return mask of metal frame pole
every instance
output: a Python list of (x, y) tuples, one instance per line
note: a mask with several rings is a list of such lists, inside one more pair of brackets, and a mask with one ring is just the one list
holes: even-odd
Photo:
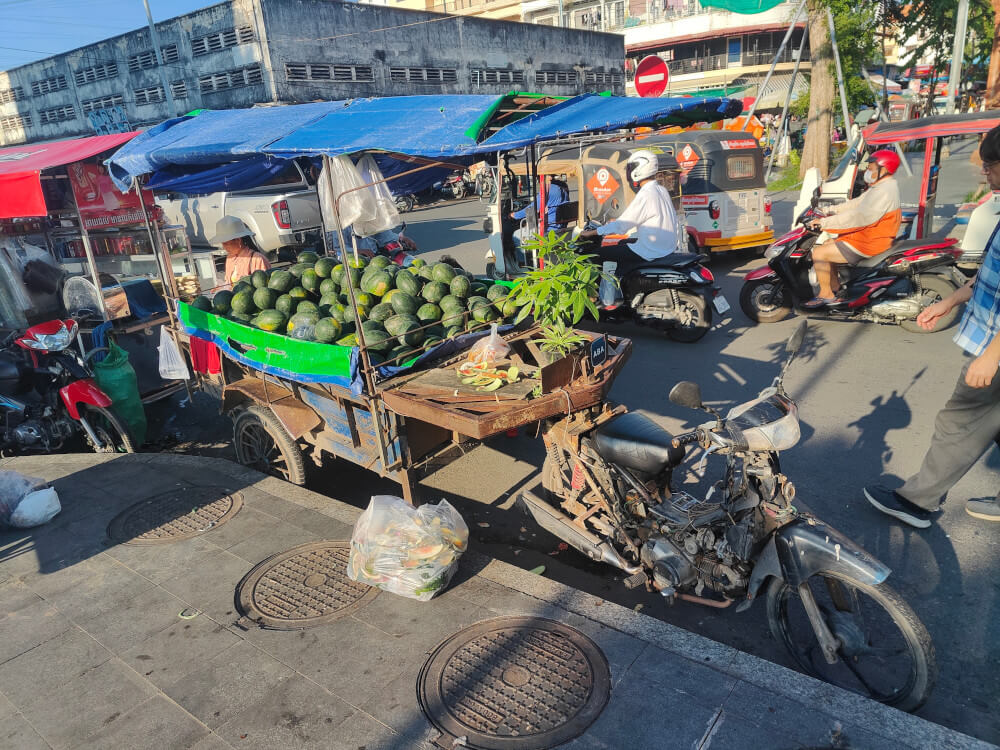
[(782, 111), (781, 121), (781, 125), (774, 144), (772, 144), (772, 150), (765, 177), (765, 181), (769, 180), (772, 172), (773, 166), (778, 149), (782, 141), (787, 127), (788, 109), (789, 109), (795, 82), (797, 77), (806, 40), (808, 36), (808, 30), (804, 29), (801, 38), (796, 60), (788, 90)]
[(956, 26), (952, 60), (950, 69), (948, 90), (949, 96), (946, 108), (946, 114), (954, 114), (956, 109), (964, 55), (969, 9), (969, 0), (960, 0), (956, 14)]
[(176, 109), (176, 105), (166, 75), (164, 68), (164, 63), (160, 48), (159, 39), (152, 16), (149, 5), (148, 0), (143, 0), (144, 7), (146, 12), (151, 41), (157, 65), (160, 82), (164, 89), (164, 94), (169, 110), (169, 117), (173, 117), (177, 114)]
[(750, 122), (753, 117), (759, 101), (763, 92), (770, 80), (782, 54), (791, 36), (807, 0), (801, 0), (798, 7), (795, 12), (783, 39), (777, 51), (763, 82), (758, 87), (758, 92), (750, 109), (746, 116), (746, 121), (742, 129), (744, 132), (748, 129)]
[(828, 7), (826, 11), (827, 15), (830, 33), (831, 44), (836, 66), (845, 131), (845, 135), (848, 131), (850, 126), (849, 114), (846, 96), (846, 91), (840, 57), (836, 39), (835, 25), (831, 10)]
[(84, 223), (76, 197), (75, 193), (71, 186), (69, 193), (72, 197), (73, 205), (79, 224), (86, 257), (92, 280), (96, 287), (101, 314), (104, 322), (109, 320), (107, 309), (104, 300), (102, 286), (96, 264), (95, 256), (91, 244), (89, 234)]

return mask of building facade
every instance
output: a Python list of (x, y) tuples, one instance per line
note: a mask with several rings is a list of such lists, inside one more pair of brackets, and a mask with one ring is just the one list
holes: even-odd
[[(0, 73), (0, 146), (92, 134), (105, 117), (124, 115), (130, 127), (141, 127), (199, 108), (220, 109), (376, 96), (477, 93), (501, 95), (519, 89), (566, 96), (587, 92), (624, 93), (624, 45), (621, 35), (542, 26), (332, 0), (232, 0), (156, 24), (161, 56), (155, 54), (148, 29), (141, 29)], [(174, 100), (173, 112), (168, 106), (164, 79)]]

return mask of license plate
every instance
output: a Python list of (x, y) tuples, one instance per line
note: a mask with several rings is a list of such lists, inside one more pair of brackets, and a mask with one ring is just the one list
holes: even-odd
[(713, 306), (718, 314), (724, 314), (732, 308), (724, 296), (725, 295), (720, 294), (713, 298)]

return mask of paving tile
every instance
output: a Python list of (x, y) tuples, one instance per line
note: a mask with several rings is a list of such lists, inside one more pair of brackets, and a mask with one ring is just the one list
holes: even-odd
[(40, 598), (34, 603), (8, 613), (0, 619), (0, 663), (6, 662), (64, 633), (73, 628), (73, 623), (53, 606)]
[(217, 550), (200, 561), (198, 567), (161, 582), (163, 588), (197, 608), (222, 622), (229, 623), (239, 618), (234, 602), (236, 587), (252, 566), (245, 560), (225, 550)]
[(121, 601), (117, 606), (89, 619), (78, 621), (78, 625), (111, 651), (119, 653), (180, 621), (177, 615), (190, 605), (160, 587), (154, 586), (127, 600)]
[(438, 733), (423, 714), (416, 697), (416, 688), (420, 665), (414, 665), (360, 706), (364, 712), (389, 727), (401, 736), (409, 737), (418, 736), (422, 738), (435, 737)]
[(272, 527), (254, 535), (228, 549), (230, 553), (235, 554), (254, 565), (270, 556), (307, 542), (316, 541), (321, 539), (320, 535), (283, 521), (276, 521)]
[(133, 708), (110, 722), (99, 731), (76, 743), (73, 750), (106, 750), (111, 747), (117, 750), (148, 750), (153, 747), (168, 750), (188, 748), (210, 733), (207, 728), (184, 710), (162, 696), (155, 696)]
[(50, 746), (31, 726), (20, 714), (12, 714), (0, 720), (0, 747), (21, 750), (51, 750)]
[(440, 732), (422, 725), (407, 728), (403, 733), (396, 733), (363, 712), (356, 712), (339, 726), (334, 742), (330, 747), (337, 750), (356, 750), (361, 747), (367, 750), (429, 750), (433, 748), (431, 742)]
[(260, 490), (255, 487), (250, 486), (241, 489), (245, 506), (254, 510), (279, 519), (284, 519), (300, 506)]
[(191, 746), (190, 750), (232, 750), (233, 746), (223, 740), (215, 733), (211, 733)]
[(187, 675), (164, 689), (165, 693), (189, 712), (211, 728), (217, 728), (273, 690), (281, 690), (280, 683), (293, 676), (293, 671), (247, 642), (243, 641), (224, 651), (201, 668)]
[(160, 583), (168, 579), (187, 572), (201, 569), (205, 562), (218, 552), (218, 548), (206, 539), (207, 534), (191, 538), (163, 544), (143, 545), (117, 544), (109, 548), (106, 554), (125, 565), (130, 569), (156, 583)]
[(352, 535), (353, 527), (316, 510), (301, 507), (297, 507), (282, 520), (318, 535), (324, 539), (349, 541)]
[(0, 692), (0, 720), (10, 715), (17, 712), (17, 707), (4, 695)]
[(123, 662), (117, 659), (112, 659), (71, 681), (52, 690), (37, 694), (22, 708), (22, 712), (39, 734), (54, 747), (72, 749), (78, 740), (100, 730), (136, 705), (152, 697), (156, 692), (154, 687)]
[[(352, 706), (306, 679), (297, 676), (281, 683), (260, 701), (247, 709), (217, 730), (218, 734), (234, 747), (249, 750), (284, 750), (314, 748), (326, 750), (336, 747), (342, 723), (356, 711)], [(350, 750), (357, 750), (358, 744)]]
[(153, 583), (112, 558), (102, 555), (79, 563), (57, 574), (25, 577), (24, 582), (75, 622), (85, 620), (117, 607), (137, 595), (153, 587)]
[(189, 621), (181, 621), (133, 646), (120, 655), (123, 660), (161, 689), (176, 682), (188, 674), (202, 667), (208, 661), (241, 641), (238, 637), (207, 617), (199, 616)]
[(0, 583), (0, 613), (5, 615), (13, 613), (25, 607), (39, 603), (43, 600), (29, 587), (25, 585), (18, 579), (9, 579)]
[(204, 535), (204, 540), (222, 549), (227, 549), (257, 534), (268, 530), (273, 527), (275, 521), (273, 517), (244, 505), (237, 514), (227, 521)]
[(0, 666), (0, 682), (8, 698), (22, 709), (39, 694), (50, 691), (75, 679), (112, 658), (110, 652), (81, 630), (74, 627)]

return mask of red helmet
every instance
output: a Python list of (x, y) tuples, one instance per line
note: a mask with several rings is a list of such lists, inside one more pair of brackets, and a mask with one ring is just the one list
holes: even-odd
[(870, 161), (874, 162), (885, 169), (889, 175), (895, 174), (901, 163), (901, 159), (895, 151), (885, 149), (881, 149), (872, 153), (870, 157)]

